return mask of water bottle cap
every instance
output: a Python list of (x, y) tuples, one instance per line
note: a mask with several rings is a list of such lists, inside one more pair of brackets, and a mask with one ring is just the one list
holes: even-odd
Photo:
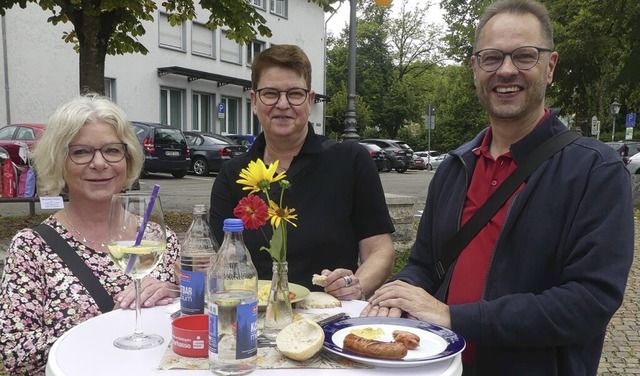
[(237, 218), (228, 218), (224, 220), (223, 225), (223, 231), (226, 232), (242, 232), (244, 228), (242, 220)]

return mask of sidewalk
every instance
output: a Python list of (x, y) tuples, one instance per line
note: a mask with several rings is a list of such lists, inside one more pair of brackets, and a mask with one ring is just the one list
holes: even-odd
[[(640, 375), (640, 257), (640, 222), (636, 220), (636, 237), (634, 261), (630, 274), (623, 304), (611, 321), (608, 328), (598, 374), (610, 376), (619, 375)], [(6, 250), (9, 245), (10, 239), (0, 239), (0, 260), (4, 260)]]

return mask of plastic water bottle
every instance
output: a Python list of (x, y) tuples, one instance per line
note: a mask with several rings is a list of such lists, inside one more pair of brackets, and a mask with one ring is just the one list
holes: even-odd
[(251, 372), (256, 369), (257, 353), (257, 337), (258, 303), (257, 299), (258, 281), (257, 271), (253, 264), (248, 250), (243, 242), (243, 222), (239, 219), (231, 218), (224, 221), (223, 228), (225, 235), (216, 262), (210, 268), (208, 273), (207, 294), (207, 303), (209, 318), (209, 362), (211, 371), (217, 375), (243, 375)]
[(200, 314), (204, 313), (205, 303), (205, 298), (206, 274), (209, 268), (215, 261), (219, 247), (212, 233), (207, 220), (207, 214), (206, 205), (198, 204), (193, 207), (193, 220), (188, 230), (184, 241), (181, 246), (180, 279), (180, 291), (181, 313), (183, 315)]

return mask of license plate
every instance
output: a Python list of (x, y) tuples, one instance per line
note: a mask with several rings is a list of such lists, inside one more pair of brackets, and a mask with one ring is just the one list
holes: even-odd
[(166, 155), (169, 156), (180, 156), (180, 152), (178, 151), (166, 151)]

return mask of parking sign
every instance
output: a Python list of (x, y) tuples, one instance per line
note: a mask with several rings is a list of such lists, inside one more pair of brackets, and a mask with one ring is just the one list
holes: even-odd
[(626, 127), (634, 127), (636, 122), (636, 113), (628, 113), (626, 116)]

